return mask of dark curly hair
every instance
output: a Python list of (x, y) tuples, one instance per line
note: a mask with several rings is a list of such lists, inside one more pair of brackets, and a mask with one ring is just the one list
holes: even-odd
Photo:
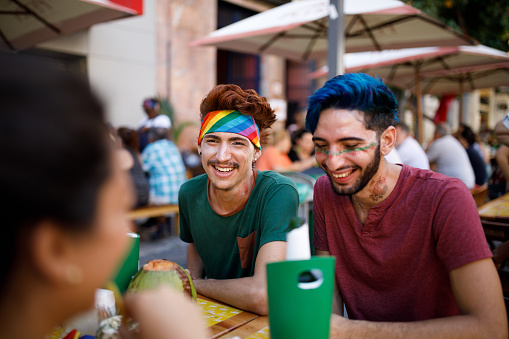
[(243, 114), (253, 116), (254, 119), (260, 131), (260, 136), (262, 145), (267, 138), (268, 130), (276, 120), (276, 116), (275, 112), (270, 106), (266, 98), (259, 95), (256, 91), (251, 89), (245, 90), (236, 85), (229, 84), (227, 85), (216, 85), (202, 100), (200, 107), (200, 118), (202, 121), (209, 112), (220, 110), (236, 110)]

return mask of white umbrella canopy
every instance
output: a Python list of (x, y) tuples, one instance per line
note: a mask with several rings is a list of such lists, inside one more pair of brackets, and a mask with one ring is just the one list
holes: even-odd
[[(422, 111), (420, 98), (422, 94), (443, 94), (456, 93), (461, 95), (466, 91), (478, 89), (509, 85), (509, 54), (483, 45), (476, 46), (436, 47), (391, 50), (376, 52), (353, 53), (345, 56), (345, 66), (346, 72), (360, 72), (380, 76), (385, 82), (400, 88), (410, 90), (417, 96), (417, 114), (419, 131), (418, 135), (422, 137)], [(310, 78), (314, 78), (327, 75), (327, 69), (323, 68), (312, 73)], [(460, 122), (462, 119), (463, 103), (460, 99)]]
[[(190, 43), (191, 46), (215, 46), (222, 49), (255, 54), (265, 53), (278, 55), (294, 60), (304, 60), (327, 56), (327, 32), (329, 15), (333, 16), (338, 14), (329, 4), (329, 0), (303, 0), (288, 3), (263, 12), (215, 31), (204, 37)], [(444, 24), (428, 16), (419, 10), (398, 0), (344, 0), (346, 52), (355, 52), (429, 46), (475, 45), (475, 41), (459, 33)]]
[(0, 0), (0, 51), (10, 50), (15, 51), (25, 49), (41, 42), (65, 35), (90, 27), (91, 25), (116, 19), (142, 14), (142, 0), (118, 0), (114, 1), (104, 0)]
[[(476, 89), (509, 85), (509, 75), (507, 70), (509, 63), (509, 54), (483, 45), (472, 46), (432, 47), (395, 50), (388, 50), (377, 52), (352, 53), (345, 55), (345, 72), (360, 72), (369, 74), (373, 76), (378, 75), (386, 82), (400, 88), (410, 90), (416, 94), (416, 69), (419, 73), (422, 94), (438, 94), (459, 93), (461, 81), (464, 85), (463, 90), (468, 91)], [(324, 67), (310, 74), (311, 78), (327, 76), (327, 67)]]
[(416, 69), (419, 73), (422, 94), (435, 94), (460, 93), (460, 83), (464, 84), (463, 91), (470, 91), (476, 89), (509, 85), (509, 76), (507, 69), (509, 65), (509, 55), (505, 52), (481, 45), (476, 46), (438, 47), (396, 50), (368, 53), (358, 53), (348, 56), (345, 61), (348, 72), (361, 72), (379, 76), (387, 82), (403, 89), (409, 89), (416, 94)]

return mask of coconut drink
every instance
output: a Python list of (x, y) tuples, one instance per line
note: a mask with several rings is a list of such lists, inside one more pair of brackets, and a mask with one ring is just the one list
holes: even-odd
[(173, 262), (163, 259), (153, 259), (155, 260), (148, 261), (135, 275), (128, 286), (127, 293), (134, 293), (140, 290), (154, 289), (160, 286), (167, 286), (188, 295), (192, 300), (196, 300), (197, 296), (195, 288), (191, 277), (188, 272), (179, 265)]

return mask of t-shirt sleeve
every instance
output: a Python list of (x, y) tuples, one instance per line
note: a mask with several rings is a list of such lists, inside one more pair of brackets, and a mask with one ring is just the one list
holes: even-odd
[(290, 220), (298, 215), (299, 198), (296, 186), (292, 183), (283, 183), (275, 186), (275, 188), (267, 195), (263, 210), (261, 219), (262, 223), (261, 227), (262, 233), (260, 237), (260, 247), (269, 242), (276, 241), (286, 241), (286, 234), (289, 230)]
[(445, 268), (449, 271), (469, 263), (479, 260), (492, 257), (492, 254), (487, 243), (476, 206), (471, 194), (467, 187), (460, 180), (454, 179), (446, 184), (437, 194), (437, 208), (434, 220), (433, 229), (436, 245), (436, 252), (438, 256), (444, 264)]
[(324, 212), (323, 189), (324, 181), (325, 177), (320, 177), (316, 183), (314, 188), (313, 205), (313, 245), (316, 249), (324, 251), (329, 251), (327, 240), (327, 236), (325, 224)]
[(180, 229), (180, 233), (179, 235), (181, 240), (187, 243), (194, 243), (194, 241), (190, 230), (189, 223), (186, 197), (184, 193), (185, 185), (182, 185), (179, 191), (178, 198), (179, 211)]

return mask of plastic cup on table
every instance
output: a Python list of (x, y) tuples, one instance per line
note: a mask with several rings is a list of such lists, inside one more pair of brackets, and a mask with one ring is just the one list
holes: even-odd
[(140, 235), (132, 232), (128, 232), (127, 236), (131, 239), (129, 248), (124, 258), (121, 262), (114, 279), (115, 284), (117, 285), (120, 292), (123, 293), (126, 291), (129, 284), (132, 279), (139, 269), (139, 253)]

